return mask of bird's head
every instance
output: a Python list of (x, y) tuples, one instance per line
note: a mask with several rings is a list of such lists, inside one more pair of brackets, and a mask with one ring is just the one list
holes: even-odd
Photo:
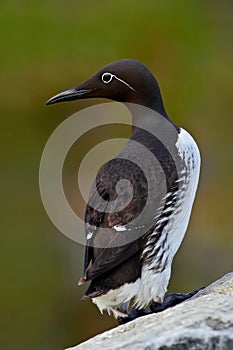
[(148, 69), (140, 62), (136, 60), (125, 59), (125, 60), (116, 61), (104, 67), (93, 76), (79, 85), (64, 91), (47, 100), (47, 105), (66, 101), (91, 98), (105, 98), (121, 102), (136, 103), (154, 109), (158, 112), (163, 114), (164, 109), (159, 87), (157, 81)]

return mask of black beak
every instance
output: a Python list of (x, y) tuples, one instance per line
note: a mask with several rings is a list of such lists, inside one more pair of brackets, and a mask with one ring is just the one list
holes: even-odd
[(62, 92), (54, 96), (47, 101), (46, 104), (47, 105), (53, 104), (61, 102), (70, 101), (78, 99), (88, 98), (91, 93), (92, 92), (96, 90), (97, 89), (84, 89), (77, 87), (75, 87)]

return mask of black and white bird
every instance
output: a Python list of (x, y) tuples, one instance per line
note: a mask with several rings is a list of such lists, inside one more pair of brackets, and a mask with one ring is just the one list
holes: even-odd
[[(132, 133), (129, 142), (119, 155), (105, 164), (99, 171), (94, 184), (91, 189), (85, 216), (85, 229), (87, 240), (84, 265), (84, 273), (78, 284), (91, 282), (83, 298), (90, 297), (100, 310), (111, 312), (122, 322), (147, 313), (143, 308), (150, 305), (152, 312), (160, 311), (194, 295), (196, 291), (185, 294), (174, 294), (165, 296), (171, 273), (171, 264), (186, 232), (198, 184), (201, 160), (198, 147), (191, 135), (185, 130), (175, 125), (169, 118), (165, 110), (158, 83), (149, 70), (140, 61), (127, 59), (114, 62), (106, 66), (89, 79), (77, 86), (60, 93), (48, 100), (47, 104), (89, 98), (105, 98), (124, 103), (132, 114)], [(147, 153), (138, 155), (138, 150), (133, 150), (132, 141), (142, 145)], [(152, 190), (148, 206), (148, 173), (151, 178)], [(117, 186), (123, 178), (130, 182), (131, 186)], [(165, 179), (165, 192), (161, 188), (161, 178)], [(147, 155), (148, 151), (158, 162), (154, 163)], [(113, 202), (112, 210), (106, 211), (104, 203), (111, 206)], [(142, 166), (138, 166), (136, 159), (140, 159)], [(145, 207), (144, 215), (139, 216)], [(159, 132), (161, 132), (161, 138), (156, 136)], [(101, 196), (102, 203), (98, 205)], [(143, 173), (146, 168), (147, 176)]]

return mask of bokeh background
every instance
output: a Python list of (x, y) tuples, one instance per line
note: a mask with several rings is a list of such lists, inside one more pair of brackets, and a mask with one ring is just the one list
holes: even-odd
[(81, 82), (107, 63), (124, 58), (135, 58), (144, 62), (158, 78), (169, 116), (178, 124), (191, 131), (200, 146), (202, 157), (202, 168), (200, 184), (188, 232), (174, 262), (169, 292), (186, 292), (211, 282), (232, 269), (232, 252), (233, 248), (232, 229), (232, 115), (233, 105), (232, 36), (233, 10), (231, 1), (171, 0), (161, 1), (85, 1), (73, 0), (59, 1), (51, 0), (31, 1), (1, 0), (0, 7), (1, 50), (0, 60), (1, 80), (0, 88), (1, 110), (1, 230), (0, 347), (5, 350), (22, 349), (44, 350), (61, 349), (78, 343), (100, 332), (116, 326), (114, 319), (105, 315), (101, 316), (93, 304), (79, 301), (86, 287), (75, 286), (82, 272), (83, 248), (62, 235), (49, 220), (41, 202), (38, 183), (39, 165), (41, 155), (46, 142), (53, 130), (67, 117), (76, 111), (97, 102), (90, 100), (44, 107), (45, 101), (58, 92)]

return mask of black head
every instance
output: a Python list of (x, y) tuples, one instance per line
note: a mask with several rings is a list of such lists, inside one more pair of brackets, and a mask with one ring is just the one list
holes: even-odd
[(153, 109), (162, 114), (166, 115), (159, 87), (157, 81), (148, 69), (139, 61), (126, 59), (114, 62), (106, 66), (89, 79), (77, 86), (60, 93), (47, 101), (46, 105), (67, 101), (90, 98), (105, 98), (121, 102), (125, 102), (134, 103), (146, 106)]

